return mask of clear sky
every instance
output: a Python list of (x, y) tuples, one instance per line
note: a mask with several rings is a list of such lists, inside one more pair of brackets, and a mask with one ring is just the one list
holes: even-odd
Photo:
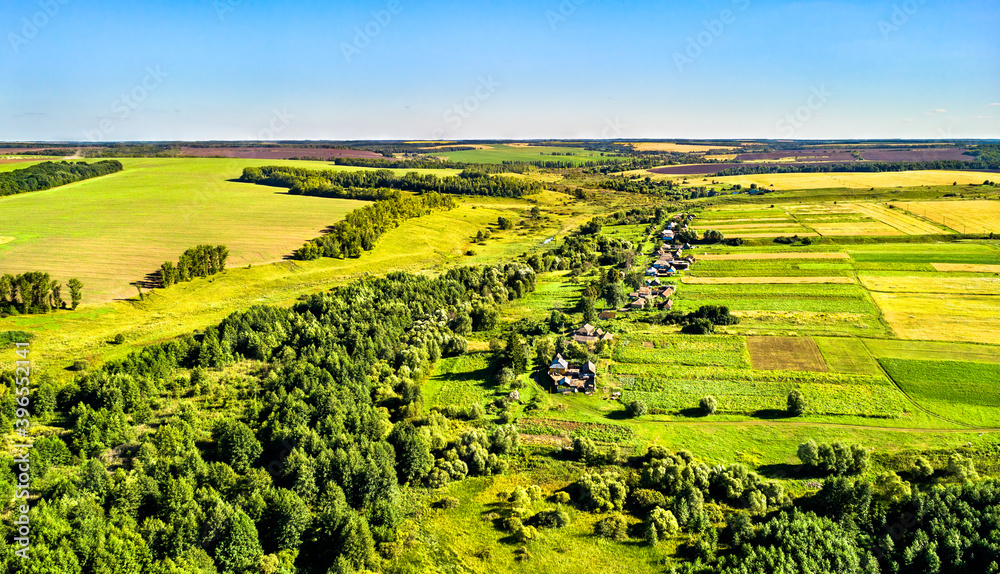
[(578, 0), (422, 2), (410, 0), (299, 1), (239, 0), (4, 0), (0, 24), (0, 140), (84, 140), (588, 138), (1000, 138), (1000, 4), (995, 0), (786, 1), (772, 0), (699, 0), (656, 2)]

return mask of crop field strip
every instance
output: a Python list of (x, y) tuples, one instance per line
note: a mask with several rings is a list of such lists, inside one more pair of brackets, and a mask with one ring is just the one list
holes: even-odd
[(940, 263), (931, 263), (935, 270), (942, 272), (956, 272), (979, 273), (987, 273), (1000, 274), (1000, 264), (962, 264)]
[(880, 363), (897, 384), (921, 406), (936, 414), (971, 426), (982, 427), (1000, 427), (1000, 384), (1000, 364), (948, 361), (910, 360), (904, 359), (880, 359)]
[(887, 208), (878, 204), (853, 203), (849, 205), (860, 213), (889, 225), (908, 235), (939, 235), (948, 231), (944, 229), (910, 216), (897, 210)]
[(683, 277), (682, 281), (686, 284), (698, 285), (703, 284), (853, 284), (857, 282), (851, 277), (809, 276), (796, 277), (792, 276), (762, 277), (755, 276), (743, 277), (728, 276), (724, 277), (702, 276), (688, 276)]
[(817, 344), (810, 337), (748, 337), (747, 342), (754, 370), (761, 370), (828, 372), (830, 370)]

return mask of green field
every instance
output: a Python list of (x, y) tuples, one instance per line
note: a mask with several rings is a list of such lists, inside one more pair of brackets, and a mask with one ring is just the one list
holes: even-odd
[(962, 424), (978, 427), (1000, 427), (1000, 364), (947, 361), (881, 359), (881, 363), (887, 372), (899, 385), (906, 392), (925, 408), (936, 414)]

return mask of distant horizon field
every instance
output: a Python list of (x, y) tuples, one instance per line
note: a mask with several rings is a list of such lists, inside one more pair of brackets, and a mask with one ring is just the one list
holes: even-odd
[(276, 188), (233, 182), (246, 166), (276, 164), (327, 168), (326, 162), (293, 162), (269, 160), (164, 158), (160, 159), (122, 159), (125, 171), (44, 191), (31, 192), (0, 198), (0, 235), (7, 240), (0, 243), (0, 272), (13, 274), (39, 270), (64, 283), (74, 276), (84, 283), (84, 303), (94, 303), (135, 295), (131, 282), (143, 279), (167, 260), (175, 261), (184, 250), (200, 244), (226, 244), (230, 250), (229, 267), (278, 261), (343, 217), (350, 211), (368, 202), (289, 195)]
[(709, 175), (691, 175), (687, 176), (646, 174), (655, 179), (687, 179), (690, 185), (704, 185), (703, 180), (716, 181), (728, 186), (740, 184), (746, 187), (752, 184), (768, 188), (773, 184), (775, 190), (844, 189), (885, 188), (919, 186), (950, 185), (955, 182), (960, 185), (981, 184), (985, 181), (997, 179), (997, 173), (972, 171), (922, 170), (892, 172), (843, 172), (821, 173), (782, 173), (757, 175), (716, 177)]
[[(618, 158), (602, 156), (600, 152), (587, 150), (579, 147), (564, 147), (498, 144), (485, 145), (480, 149), (473, 149), (453, 152), (429, 153), (425, 154), (437, 157), (443, 157), (451, 161), (459, 162), (493, 164), (500, 164), (506, 161), (532, 162), (537, 161), (565, 161), (572, 162), (576, 165), (590, 161), (606, 159), (612, 160), (617, 159), (621, 161), (626, 158)], [(572, 156), (561, 155), (553, 156), (552, 152), (576, 154)]]

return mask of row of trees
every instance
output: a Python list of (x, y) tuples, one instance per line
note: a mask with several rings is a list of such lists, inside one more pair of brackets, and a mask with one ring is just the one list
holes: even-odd
[[(367, 192), (358, 190), (380, 190), (389, 189), (422, 193), (433, 192), (457, 195), (478, 195), (508, 197), (516, 197), (541, 191), (544, 185), (537, 181), (492, 175), (481, 170), (466, 170), (455, 176), (441, 177), (434, 174), (422, 174), (411, 172), (401, 176), (388, 169), (368, 170), (347, 172), (327, 170), (317, 171), (285, 166), (246, 167), (239, 181), (291, 189), (289, 193), (298, 194), (364, 198), (359, 196)], [(383, 190), (366, 193), (383, 194)]]
[[(55, 309), (65, 308), (66, 304), (62, 297), (62, 285), (58, 281), (52, 280), (48, 273), (40, 272), (29, 272), (17, 275), (6, 274), (0, 277), (0, 315), (45, 313)], [(74, 278), (68, 282), (71, 309), (76, 309), (82, 299), (83, 284), (78, 279)]]
[(383, 235), (406, 220), (424, 215), (435, 209), (452, 209), (455, 205), (454, 199), (435, 192), (428, 192), (416, 198), (393, 190), (388, 197), (348, 213), (344, 220), (333, 225), (327, 233), (308, 242), (294, 253), (295, 258), (301, 260), (310, 260), (322, 257), (340, 258), (359, 257), (363, 251), (371, 251)]
[(44, 190), (83, 180), (119, 172), (124, 168), (119, 161), (110, 160), (88, 164), (84, 162), (45, 162), (26, 168), (0, 174), (0, 196), (12, 195), (27, 192)]
[(176, 265), (171, 262), (164, 262), (160, 269), (160, 279), (163, 287), (168, 287), (181, 282), (186, 282), (199, 277), (206, 277), (222, 272), (225, 268), (229, 253), (228, 247), (222, 245), (200, 245), (185, 251), (180, 257)]

